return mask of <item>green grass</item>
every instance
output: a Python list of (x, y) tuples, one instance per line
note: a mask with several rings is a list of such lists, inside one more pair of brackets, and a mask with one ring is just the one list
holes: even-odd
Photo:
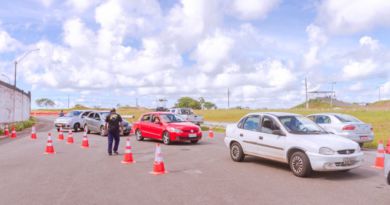
[[(36, 119), (32, 117), (30, 117), (29, 120), (21, 122), (19, 122), (15, 124), (14, 123), (16, 131), (21, 131), (27, 128), (29, 128), (33, 126), (36, 122)], [(0, 135), (3, 135), (4, 134), (4, 130), (1, 129), (0, 131)], [(9, 125), (10, 133), (11, 131), (13, 124)]]

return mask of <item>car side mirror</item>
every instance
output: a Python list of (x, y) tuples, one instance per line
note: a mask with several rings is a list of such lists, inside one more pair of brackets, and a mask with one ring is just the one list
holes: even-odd
[(274, 130), (273, 129), (272, 134), (280, 136), (286, 136), (286, 135), (283, 131), (279, 130)]

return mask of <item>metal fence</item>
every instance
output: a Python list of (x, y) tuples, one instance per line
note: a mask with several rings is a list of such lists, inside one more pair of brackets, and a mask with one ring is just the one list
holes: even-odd
[(27, 93), (11, 85), (0, 80), (0, 124), (10, 123), (15, 122), (23, 121), (27, 120), (30, 116), (31, 108), (31, 93), (29, 92)]

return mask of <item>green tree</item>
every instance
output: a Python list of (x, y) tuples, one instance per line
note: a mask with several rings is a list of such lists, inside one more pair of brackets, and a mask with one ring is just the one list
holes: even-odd
[(51, 107), (55, 106), (55, 104), (53, 100), (46, 98), (39, 98), (41, 99), (36, 99), (36, 101), (35, 101), (38, 106), (41, 107)]
[(178, 101), (175, 105), (176, 107), (181, 108), (188, 108), (197, 109), (201, 109), (201, 103), (198, 101), (192, 98), (188, 97), (183, 97), (178, 100)]
[(214, 103), (210, 102), (205, 102), (204, 104), (204, 108), (207, 109), (216, 109), (217, 107)]

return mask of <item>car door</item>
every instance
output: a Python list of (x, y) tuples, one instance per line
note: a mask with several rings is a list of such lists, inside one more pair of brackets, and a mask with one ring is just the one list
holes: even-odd
[(90, 114), (85, 118), (86, 122), (87, 125), (89, 130), (92, 130), (93, 126), (93, 119), (95, 114), (94, 112), (90, 112), (92, 113), (88, 113)]
[(142, 116), (141, 121), (139, 124), (139, 129), (140, 129), (143, 136), (146, 137), (153, 137), (153, 135), (152, 135), (150, 130), (151, 120), (151, 114), (146, 114)]
[(261, 154), (261, 150), (259, 149), (259, 145), (257, 144), (259, 135), (258, 129), (259, 129), (260, 116), (258, 115), (251, 115), (246, 117), (238, 129), (238, 134), (240, 139), (242, 139), (242, 143), (243, 147), (245, 153), (249, 153), (255, 155), (259, 155)]
[[(149, 126), (150, 126), (149, 131), (150, 129), (150, 134), (151, 134), (153, 138), (160, 139), (162, 139), (162, 133), (164, 129), (164, 127), (162, 123), (161, 123), (161, 119), (158, 115), (154, 114), (153, 116), (152, 114), (152, 120)], [(157, 123), (153, 120), (156, 118), (160, 119), (159, 121), (160, 123)]]
[(278, 130), (281, 132), (281, 125), (280, 125), (275, 117), (268, 115), (263, 115), (261, 119), (260, 136), (257, 142), (259, 143), (261, 151), (265, 156), (279, 161), (285, 161), (285, 146), (286, 136), (282, 136), (277, 134), (273, 134), (274, 132)]

